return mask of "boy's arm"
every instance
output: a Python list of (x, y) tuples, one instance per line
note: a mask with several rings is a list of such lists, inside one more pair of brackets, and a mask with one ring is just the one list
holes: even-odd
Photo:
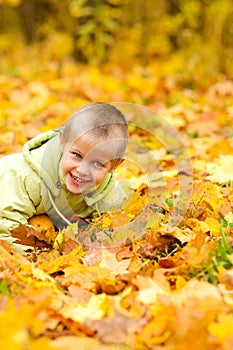
[[(0, 199), (0, 240), (3, 240), (10, 244), (14, 244), (15, 239), (11, 236), (10, 231), (17, 227), (21, 224), (28, 225), (28, 221), (26, 221), (36, 213), (35, 205), (30, 196), (29, 186), (33, 179), (29, 177), (29, 176), (23, 179), (22, 177), (7, 173), (9, 174), (1, 176), (0, 181), (1, 194)], [(21, 250), (16, 246), (15, 244), (16, 249)]]

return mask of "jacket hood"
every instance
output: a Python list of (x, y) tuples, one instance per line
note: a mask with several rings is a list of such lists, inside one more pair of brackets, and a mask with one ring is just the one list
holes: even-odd
[(23, 155), (25, 160), (38, 175), (43, 181), (48, 189), (56, 196), (58, 195), (61, 188), (61, 185), (59, 179), (59, 175), (58, 166), (62, 156), (60, 149), (59, 137), (59, 133), (56, 131), (49, 131), (38, 135), (29, 141), (24, 145), (23, 151)]

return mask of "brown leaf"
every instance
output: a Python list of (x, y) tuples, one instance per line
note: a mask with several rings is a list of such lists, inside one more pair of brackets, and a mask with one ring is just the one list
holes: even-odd
[(130, 246), (125, 246), (123, 247), (122, 247), (116, 251), (116, 259), (119, 261), (126, 259), (134, 258), (135, 254), (132, 250)]
[(106, 317), (101, 320), (89, 320), (91, 319), (85, 321), (85, 325), (97, 333), (99, 338), (105, 343), (110, 343), (112, 342), (118, 344), (127, 344), (128, 341), (133, 333), (139, 332), (145, 323), (145, 321), (142, 317), (142, 319), (132, 318), (118, 313), (112, 317)]
[(16, 242), (14, 243), (20, 244), (31, 247), (35, 247), (41, 249), (50, 247), (50, 244), (48, 243), (46, 238), (44, 234), (31, 227), (22, 224), (10, 231), (12, 237), (17, 238)]
[(89, 247), (83, 259), (84, 264), (87, 266), (91, 266), (96, 265), (101, 261), (102, 255), (102, 250), (101, 248)]
[(92, 295), (92, 293), (87, 290), (82, 288), (75, 285), (71, 285), (68, 289), (70, 293), (70, 295), (74, 298), (78, 299), (80, 302), (81, 303), (88, 303)]

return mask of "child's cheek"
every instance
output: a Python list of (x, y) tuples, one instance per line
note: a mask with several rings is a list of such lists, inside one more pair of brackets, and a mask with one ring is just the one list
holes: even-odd
[(102, 169), (97, 172), (96, 177), (96, 182), (100, 183), (104, 179), (108, 172), (107, 169), (102, 168)]

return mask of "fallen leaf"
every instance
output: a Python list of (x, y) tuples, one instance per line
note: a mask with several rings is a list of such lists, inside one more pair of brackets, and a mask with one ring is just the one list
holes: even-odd
[(233, 156), (231, 155), (220, 155), (218, 159), (216, 159), (214, 163), (209, 163), (207, 166), (207, 171), (208, 175), (206, 178), (211, 181), (215, 183), (222, 184), (232, 183), (233, 179)]
[(130, 334), (139, 332), (146, 322), (143, 318), (134, 318), (123, 315), (118, 313), (112, 317), (106, 317), (100, 320), (86, 320), (85, 325), (96, 333), (101, 341), (105, 343), (110, 343), (112, 342), (116, 344), (127, 344), (130, 338)]
[(108, 307), (107, 296), (104, 294), (100, 294), (98, 295), (93, 295), (88, 302), (89, 303), (84, 304), (74, 303), (69, 305), (69, 304), (63, 306), (61, 310), (59, 312), (63, 317), (71, 319), (77, 322), (84, 323), (86, 319), (90, 319), (97, 320), (103, 318), (106, 314)]
[(105, 344), (95, 338), (82, 338), (74, 336), (69, 336), (63, 337), (65, 336), (61, 337), (58, 337), (57, 339), (50, 341), (51, 346), (53, 349), (57, 349), (76, 350), (78, 349), (83, 350), (88, 350), (92, 349), (99, 350), (132, 350), (131, 346), (129, 346), (125, 344)]
[(121, 274), (128, 273), (127, 269), (130, 263), (130, 259), (126, 259), (119, 261), (117, 260), (116, 256), (116, 252), (111, 252), (111, 251), (107, 249), (103, 249), (102, 252), (102, 258), (100, 263), (99, 264), (100, 267), (109, 269), (111, 271), (111, 275), (116, 275)]

